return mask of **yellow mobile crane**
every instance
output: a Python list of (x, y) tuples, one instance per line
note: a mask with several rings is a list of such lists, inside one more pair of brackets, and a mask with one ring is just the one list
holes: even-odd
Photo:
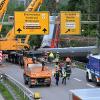
[[(16, 41), (16, 35), (14, 33), (14, 26), (11, 31), (9, 31), (5, 38), (1, 38), (0, 41), (0, 50), (5, 50), (3, 51), (7, 50), (10, 51), (6, 53), (8, 53), (8, 59), (6, 59), (10, 62), (15, 63), (22, 65), (23, 63), (23, 58), (22, 60), (23, 56), (23, 52), (20, 52), (23, 48), (25, 51), (25, 48), (29, 48), (28, 42), (29, 40), (30, 35), (26, 35), (25, 41), (22, 43), (21, 39), (17, 39)], [(31, 2), (25, 11), (34, 11), (38, 8), (40, 7), (40, 6), (43, 2), (43, 0), (32, 0)], [(16, 52), (17, 50), (18, 52)]]
[[(0, 38), (0, 50), (19, 50), (27, 48), (29, 48), (29, 45), (27, 43), (29, 39), (30, 35), (27, 35), (23, 44), (20, 39), (17, 39), (16, 41), (16, 35), (14, 33), (14, 28), (13, 26), (12, 30), (9, 31), (5, 38)], [(40, 8), (38, 7), (42, 4), (43, 0), (32, 0), (31, 2), (25, 11), (34, 11), (38, 8)], [(3, 3), (7, 3), (8, 1), (9, 0), (4, 0), (5, 2)]]

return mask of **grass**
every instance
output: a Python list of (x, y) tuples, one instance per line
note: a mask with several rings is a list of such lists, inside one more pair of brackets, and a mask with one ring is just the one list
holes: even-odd
[(6, 100), (14, 100), (12, 96), (9, 92), (4, 86), (1, 82), (0, 84), (0, 91), (3, 96), (5, 99)]
[(7, 80), (6, 79), (7, 84), (9, 84), (12, 88), (14, 91), (14, 92), (19, 99), (20, 100), (28, 100), (28, 98), (26, 97), (24, 97), (24, 93), (20, 90), (18, 90), (20, 89), (15, 86), (17, 85), (15, 85), (9, 81)]

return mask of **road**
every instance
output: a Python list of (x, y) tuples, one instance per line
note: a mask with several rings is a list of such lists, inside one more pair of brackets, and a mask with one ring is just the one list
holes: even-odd
[[(93, 88), (96, 86), (92, 83), (88, 83), (85, 78), (85, 71), (81, 70), (77, 68), (73, 68), (72, 70), (72, 74), (70, 80), (67, 80), (67, 84), (66, 85), (62, 85), (61, 83), (61, 79), (60, 78), (59, 86), (56, 86), (55, 84), (55, 80), (52, 76), (52, 85), (49, 87), (39, 87), (31, 88), (29, 89), (33, 92), (37, 92), (36, 91), (40, 92), (43, 99), (44, 100), (69, 100), (69, 90), (74, 89), (80, 89), (89, 88)], [(23, 69), (20, 68), (20, 66), (8, 63), (6, 63), (6, 64), (0, 67), (0, 71), (1, 71), (8, 74), (13, 77), (13, 78), (17, 80), (22, 84), (24, 85), (23, 76)], [(26, 86), (27, 88), (29, 87), (27, 86)]]

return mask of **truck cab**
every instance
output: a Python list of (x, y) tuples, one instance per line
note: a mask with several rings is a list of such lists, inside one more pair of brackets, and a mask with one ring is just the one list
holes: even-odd
[(88, 82), (92, 81), (95, 82), (96, 85), (100, 85), (100, 55), (90, 55), (89, 58), (89, 60), (86, 66), (86, 78)]

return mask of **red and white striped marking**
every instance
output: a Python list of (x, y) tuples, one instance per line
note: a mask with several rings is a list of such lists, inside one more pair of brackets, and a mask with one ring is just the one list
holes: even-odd
[(8, 59), (8, 54), (3, 54), (3, 58), (5, 59)]
[(2, 51), (0, 51), (0, 65), (2, 63), (3, 57)]

